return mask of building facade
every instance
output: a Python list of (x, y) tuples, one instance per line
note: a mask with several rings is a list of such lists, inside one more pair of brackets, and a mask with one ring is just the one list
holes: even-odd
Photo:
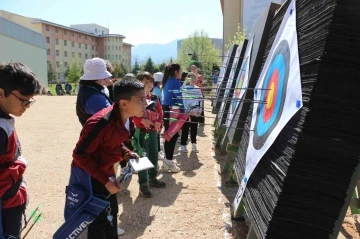
[(252, 31), (252, 27), (256, 20), (265, 9), (271, 2), (281, 4), (285, 3), (285, 0), (220, 0), (223, 16), (223, 49), (235, 35), (239, 24), (241, 29), (246, 29), (247, 34)]
[(113, 64), (122, 64), (129, 69), (131, 68), (131, 61), (127, 60), (129, 55), (131, 60), (131, 44), (124, 43), (125, 36), (117, 34), (109, 34), (109, 29), (105, 27), (95, 24), (78, 24), (67, 27), (40, 19), (26, 17), (0, 10), (0, 15), (23, 26), (29, 27), (35, 31), (42, 34), (46, 46), (47, 64), (50, 64), (56, 73), (57, 79), (62, 82), (65, 81), (64, 74), (69, 66), (76, 63), (82, 65), (88, 59), (98, 57), (108, 60)]
[(47, 72), (46, 55), (46, 46), (43, 39), (43, 36), (39, 33), (13, 22), (6, 19), (0, 16), (0, 62), (20, 62), (26, 65), (34, 72), (42, 87), (48, 88)]

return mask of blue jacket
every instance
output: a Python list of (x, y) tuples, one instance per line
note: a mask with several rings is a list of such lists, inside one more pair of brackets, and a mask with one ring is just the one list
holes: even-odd
[(175, 78), (169, 78), (166, 83), (163, 87), (162, 97), (161, 99), (162, 105), (171, 106), (178, 106), (181, 108), (183, 108), (183, 102), (182, 98), (181, 85), (180, 81)]
[(156, 86), (154, 86), (153, 90), (152, 88), (152, 93), (158, 96), (158, 97), (161, 102), (162, 96), (162, 92), (160, 87)]

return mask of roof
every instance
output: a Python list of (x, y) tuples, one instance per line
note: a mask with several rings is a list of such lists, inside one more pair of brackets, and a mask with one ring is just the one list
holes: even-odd
[(46, 49), (46, 47), (42, 34), (22, 26), (18, 24), (8, 20), (2, 17), (0, 17), (0, 34), (4, 35), (11, 38), (15, 39), (40, 48)]
[(97, 37), (110, 37), (114, 36), (123, 38), (124, 40), (125, 38), (125, 36), (118, 34), (106, 34), (102, 35), (97, 35)]
[(127, 43), (123, 42), (123, 45), (128, 45), (126, 46), (134, 47), (134, 45)]
[(43, 23), (49, 25), (55, 26), (61, 28), (73, 31), (81, 33), (92, 36), (96, 37), (96, 35), (92, 33), (87, 32), (72, 28), (58, 24), (50, 22), (40, 19), (33, 19), (32, 23)]

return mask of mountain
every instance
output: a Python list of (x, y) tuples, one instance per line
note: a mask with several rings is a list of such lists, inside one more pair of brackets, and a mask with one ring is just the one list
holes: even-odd
[(157, 64), (162, 63), (168, 60), (169, 60), (171, 56), (174, 60), (175, 59), (177, 58), (177, 41), (180, 39), (177, 39), (169, 43), (163, 44), (141, 44), (136, 46), (132, 48), (132, 62), (134, 63), (135, 59), (139, 60), (139, 62), (145, 62), (148, 57), (151, 56), (152, 60)]

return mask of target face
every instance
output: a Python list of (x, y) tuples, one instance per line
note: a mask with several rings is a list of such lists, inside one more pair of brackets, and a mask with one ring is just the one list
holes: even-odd
[[(243, 64), (243, 67), (241, 69), (241, 74), (239, 75), (237, 83), (235, 87), (234, 95), (234, 99), (238, 99), (240, 95), (241, 89), (239, 88), (242, 88), (246, 74), (246, 71), (248, 63), (249, 58), (246, 58), (246, 59)], [(232, 103), (234, 112), (236, 109), (236, 107), (239, 101), (233, 101)]]
[(266, 72), (263, 84), (260, 88), (269, 90), (260, 90), (256, 92), (261, 94), (259, 99), (261, 102), (258, 106), (254, 130), (253, 143), (254, 148), (257, 150), (261, 149), (269, 136), (278, 123), (281, 117), (284, 106), (289, 75), (290, 49), (287, 41), (283, 40), (278, 46), (274, 53)]

